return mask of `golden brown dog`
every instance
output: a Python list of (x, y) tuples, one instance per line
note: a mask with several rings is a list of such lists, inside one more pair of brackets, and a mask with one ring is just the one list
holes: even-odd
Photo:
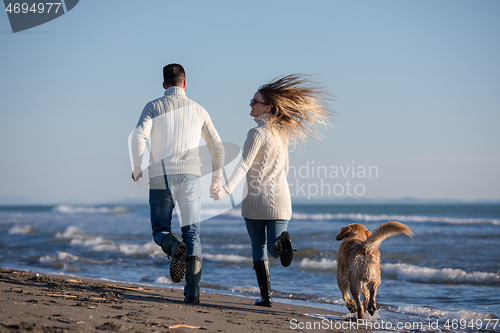
[[(397, 221), (390, 221), (379, 226), (373, 234), (367, 228), (360, 224), (351, 224), (343, 228), (340, 233), (336, 238), (338, 241), (343, 240), (338, 252), (337, 259), (337, 281), (347, 307), (351, 313), (355, 313), (357, 307), (358, 318), (363, 320), (365, 311), (367, 311), (373, 316), (376, 311), (376, 300), (375, 300), (377, 289), (381, 282), (380, 275), (380, 253), (378, 248), (383, 240), (399, 233), (404, 233), (411, 237), (415, 236), (409, 227)], [(355, 305), (349, 294), (349, 290), (357, 305)], [(363, 303), (361, 303), (361, 295), (363, 298)]]

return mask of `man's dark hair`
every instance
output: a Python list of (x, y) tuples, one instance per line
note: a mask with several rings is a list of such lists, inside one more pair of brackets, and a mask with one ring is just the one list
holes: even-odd
[(185, 79), (185, 72), (183, 67), (179, 64), (169, 64), (163, 68), (163, 72), (164, 82), (166, 86), (178, 86), (182, 87), (183, 83)]

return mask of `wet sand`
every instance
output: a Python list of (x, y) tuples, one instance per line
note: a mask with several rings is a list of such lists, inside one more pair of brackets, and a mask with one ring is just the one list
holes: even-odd
[(275, 302), (271, 308), (255, 307), (253, 299), (202, 292), (200, 305), (183, 304), (183, 294), (181, 289), (144, 286), (64, 276), (44, 274), (6, 269), (0, 269), (0, 332), (38, 332), (97, 331), (156, 332), (194, 332), (198, 331), (219, 332), (303, 332), (307, 331), (324, 332), (369, 332), (363, 329), (336, 329), (331, 322), (327, 329), (322, 319), (306, 316), (306, 314), (319, 314), (342, 317), (342, 314), (324, 310)]

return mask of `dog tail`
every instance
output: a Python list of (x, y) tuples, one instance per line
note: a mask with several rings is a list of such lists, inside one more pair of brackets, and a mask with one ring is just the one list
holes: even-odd
[(407, 226), (399, 222), (395, 221), (392, 221), (381, 224), (375, 231), (364, 243), (366, 249), (368, 253), (372, 252), (379, 247), (383, 240), (387, 238), (395, 235), (399, 233), (404, 233), (413, 239), (414, 234), (411, 229)]

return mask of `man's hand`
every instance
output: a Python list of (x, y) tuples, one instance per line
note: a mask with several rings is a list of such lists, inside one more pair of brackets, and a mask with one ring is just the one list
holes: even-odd
[(222, 199), (227, 192), (224, 188), (224, 187), (221, 186), (217, 188), (212, 192), (211, 196), (215, 201), (219, 201), (222, 200)]
[[(216, 201), (220, 201), (224, 195), (225, 193), (225, 191), (222, 186), (221, 179), (220, 177), (212, 177), (212, 183), (210, 187), (210, 197), (214, 199)], [(221, 188), (224, 192), (224, 194), (222, 194)]]
[(227, 192), (224, 188), (224, 187), (221, 186), (217, 188), (212, 192), (211, 197), (216, 201), (220, 201), (224, 196)]
[(141, 167), (139, 167), (135, 166), (133, 171), (132, 174), (132, 178), (134, 182), (136, 182), (143, 176)]
[(210, 197), (217, 201), (219, 201), (220, 200), (216, 194), (218, 188), (222, 186), (221, 179), (221, 177), (218, 177), (212, 176), (212, 182), (210, 188)]
[(214, 190), (221, 186), (222, 186), (221, 179), (221, 177), (218, 177), (212, 176), (212, 182), (210, 188), (210, 194), (212, 195)]

